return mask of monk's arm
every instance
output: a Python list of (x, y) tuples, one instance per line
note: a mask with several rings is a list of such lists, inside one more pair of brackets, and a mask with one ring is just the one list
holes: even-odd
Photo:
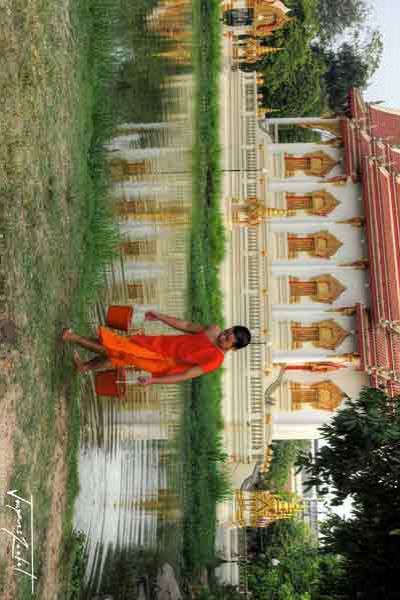
[(205, 330), (207, 328), (202, 325), (183, 320), (154, 311), (150, 311), (146, 313), (145, 318), (149, 320), (156, 320), (160, 321), (177, 330), (189, 333), (197, 333)]
[(204, 372), (199, 366), (192, 367), (183, 373), (172, 375), (161, 376), (159, 377), (151, 376), (147, 378), (143, 378), (143, 380), (139, 382), (145, 385), (158, 384), (173, 384), (183, 382), (200, 376), (204, 374)]

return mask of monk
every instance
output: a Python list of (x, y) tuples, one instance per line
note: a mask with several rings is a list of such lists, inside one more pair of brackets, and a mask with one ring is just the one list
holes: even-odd
[(94, 339), (81, 336), (68, 329), (63, 331), (63, 341), (76, 344), (99, 355), (90, 360), (83, 362), (78, 353), (74, 352), (74, 363), (81, 373), (107, 368), (129, 367), (149, 372), (150, 376), (138, 378), (138, 383), (145, 386), (153, 384), (175, 384), (189, 380), (218, 369), (222, 364), (227, 351), (243, 348), (251, 342), (251, 335), (247, 327), (237, 326), (222, 331), (217, 325), (205, 326), (162, 314), (155, 311), (147, 311), (144, 320), (161, 322), (185, 334), (181, 335), (134, 335), (129, 337), (121, 336), (103, 326), (99, 326), (99, 337)]

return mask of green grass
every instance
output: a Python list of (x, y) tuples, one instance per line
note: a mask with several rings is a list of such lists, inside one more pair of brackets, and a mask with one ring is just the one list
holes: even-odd
[[(71, 14), (64, 13), (61, 6), (45, 0), (36, 0), (28, 8), (23, 0), (15, 0), (10, 5), (10, 18), (6, 25), (10, 52), (5, 57), (7, 67), (2, 73), (1, 98), (5, 107), (0, 118), (5, 135), (1, 150), (0, 183), (6, 223), (7, 301), (8, 311), (18, 324), (21, 334), (12, 372), (8, 383), (20, 390), (20, 401), (16, 403), (15, 456), (11, 485), (24, 494), (32, 494), (35, 501), (35, 555), (39, 594), (46, 594), (44, 576), (49, 563), (46, 551), (52, 539), (62, 544), (60, 565), (56, 564), (50, 578), (57, 575), (64, 598), (68, 598), (75, 554), (78, 550), (72, 528), (73, 504), (79, 488), (77, 465), (79, 442), (79, 388), (69, 355), (60, 342), (61, 328), (68, 324), (82, 331), (88, 330), (86, 319), (88, 303), (94, 300), (103, 282), (104, 266), (115, 256), (118, 234), (112, 218), (108, 192), (109, 183), (102, 146), (111, 134), (114, 121), (110, 90), (115, 80), (115, 65), (110, 58), (110, 49), (113, 42), (116, 4), (110, 0), (79, 1), (74, 3)], [(59, 496), (62, 506), (62, 538), (52, 538), (55, 528), (51, 518), (53, 493)], [(64, 477), (57, 481), (63, 489), (55, 489), (53, 477), (59, 462), (55, 454), (59, 442), (65, 454)], [(15, 598), (30, 598), (30, 581), (17, 576)], [(0, 590), (5, 584), (4, 564), (0, 576)], [(66, 413), (59, 417), (62, 406)]]
[[(224, 255), (225, 237), (220, 208), (221, 180), (219, 132), (219, 79), (221, 59), (221, 35), (219, 3), (215, 1), (197, 0), (193, 2), (193, 59), (195, 79), (193, 173), (193, 196), (194, 200), (191, 241), (189, 295), (189, 319), (205, 324), (224, 324), (222, 298), (219, 279), (219, 267)], [(224, 471), (225, 456), (222, 444), (222, 432), (223, 422), (221, 412), (222, 389), (221, 384), (222, 372), (218, 371), (195, 380), (187, 388), (182, 436), (184, 462), (184, 517), (183, 546), (184, 570), (190, 574), (212, 562), (215, 556), (216, 507), (218, 502), (230, 494), (229, 483)]]

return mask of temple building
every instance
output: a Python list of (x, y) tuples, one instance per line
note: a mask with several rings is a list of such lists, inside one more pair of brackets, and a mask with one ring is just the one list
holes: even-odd
[(277, 30), (283, 27), (289, 22), (291, 18), (288, 14), (291, 10), (280, 0), (235, 0), (232, 2), (224, 3), (223, 8), (224, 21), (226, 25), (233, 27), (238, 30), (237, 34), (246, 34), (255, 38), (264, 38), (271, 35)]
[[(221, 106), (222, 123), (224, 215), (228, 235), (227, 252), (221, 275), (225, 298), (226, 323), (245, 323), (252, 330), (253, 342), (247, 351), (229, 354), (224, 375), (224, 435), (233, 488), (250, 491), (258, 473), (267, 467), (268, 447), (273, 440), (292, 439), (319, 439), (319, 429), (348, 398), (357, 396), (363, 386), (370, 385), (384, 389), (390, 397), (400, 392), (400, 298), (397, 292), (400, 288), (400, 150), (400, 112), (366, 104), (358, 90), (350, 90), (348, 115), (334, 117), (264, 118), (272, 110), (260, 106), (260, 75), (235, 69), (235, 38), (225, 36), (225, 55), (232, 57), (222, 75)], [(219, 515), (224, 534), (220, 533), (219, 547), (232, 556), (237, 549), (235, 497), (232, 501), (221, 506)], [(311, 128), (320, 134), (318, 143), (280, 143), (280, 133), (286, 126)], [(227, 580), (236, 580), (231, 572)]]

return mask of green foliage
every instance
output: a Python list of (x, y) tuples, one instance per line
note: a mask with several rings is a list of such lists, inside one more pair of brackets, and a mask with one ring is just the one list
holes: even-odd
[(288, 482), (291, 470), (294, 466), (299, 453), (308, 449), (310, 444), (305, 440), (276, 440), (272, 444), (273, 457), (268, 471), (260, 483), (263, 488), (282, 491)]
[[(205, 324), (217, 323), (223, 325), (222, 297), (219, 279), (219, 267), (224, 254), (225, 236), (220, 207), (221, 177), (220, 164), (218, 89), (221, 32), (219, 18), (219, 5), (217, 1), (196, 0), (193, 4), (193, 54), (196, 89), (195, 95), (194, 118), (195, 132), (192, 163), (193, 175), (193, 196), (194, 200), (191, 239), (189, 302), (189, 319)], [(221, 388), (221, 372), (217, 371), (201, 377), (187, 386), (182, 441), (185, 479), (184, 496), (184, 567), (188, 573), (215, 560), (216, 504), (231, 492), (223, 465), (225, 458), (222, 441)]]
[(213, 585), (210, 591), (206, 590), (202, 591), (197, 597), (198, 600), (243, 600), (243, 595), (237, 591), (236, 587), (229, 585)]
[(328, 94), (330, 108), (337, 113), (345, 112), (347, 109), (347, 100), (348, 92), (351, 87), (365, 88), (373, 74), (378, 67), (380, 62), (383, 48), (381, 36), (376, 30), (367, 42), (360, 44), (355, 40), (351, 44), (347, 41), (336, 49), (329, 49), (319, 46), (315, 46), (314, 50), (327, 65), (326, 71), (323, 76)]
[(319, 0), (318, 5), (318, 17), (320, 24), (320, 36), (325, 44), (332, 42), (334, 38), (342, 36), (344, 31), (348, 29), (354, 30), (363, 26), (371, 11), (371, 6), (367, 0), (348, 0), (345, 2), (332, 2), (332, 0)]
[(278, 53), (269, 55), (257, 69), (261, 69), (264, 74), (266, 83), (262, 90), (265, 105), (279, 110), (278, 116), (316, 115), (325, 111), (327, 105), (323, 75), (326, 69), (326, 65), (319, 55), (312, 49), (311, 42), (316, 39), (319, 26), (317, 18), (317, 0), (299, 0), (292, 3), (292, 8), (296, 18), (284, 28), (278, 31), (268, 40), (268, 44), (282, 49)]
[[(277, 111), (277, 116), (320, 115), (330, 110), (339, 113), (346, 112), (348, 90), (352, 87), (364, 88), (379, 65), (382, 54), (382, 38), (378, 30), (369, 30), (364, 23), (369, 10), (366, 0), (350, 0), (344, 3), (339, 3), (328, 0), (292, 0), (289, 4), (294, 18), (286, 27), (277, 31), (265, 40), (266, 44), (282, 49), (276, 54), (270, 54), (255, 66), (250, 67), (243, 65), (242, 68), (256, 69), (264, 73), (266, 85), (262, 88), (264, 105)], [(283, 132), (282, 141), (310, 141), (310, 133), (300, 129)], [(343, 31), (350, 28), (352, 35), (343, 43)]]
[(79, 600), (87, 563), (87, 555), (85, 549), (86, 541), (86, 537), (84, 533), (80, 531), (74, 530), (70, 539), (68, 545), (65, 549), (65, 558), (70, 565), (70, 573), (71, 573), (66, 592), (66, 600)]
[(344, 556), (348, 582), (347, 593), (349, 598), (396, 598), (397, 588), (392, 582), (397, 576), (397, 559), (400, 549), (400, 538), (396, 533), (400, 517), (400, 497), (398, 493), (400, 483), (400, 399), (390, 400), (382, 392), (368, 388), (363, 390), (359, 398), (351, 402), (336, 414), (332, 421), (321, 429), (322, 437), (328, 442), (318, 452), (313, 463), (311, 457), (303, 456), (299, 463), (309, 471), (309, 484), (318, 486), (321, 495), (333, 494), (333, 505), (339, 505), (349, 497), (353, 503), (353, 512), (348, 520), (333, 516), (329, 519), (324, 529), (326, 549)]
[[(255, 559), (251, 561), (248, 567), (249, 579), (249, 589), (256, 600), (318, 600), (322, 599), (328, 584), (339, 585), (343, 576), (342, 561), (337, 556), (320, 554), (316, 540), (303, 522), (295, 520), (279, 521), (271, 524), (262, 534), (264, 538), (263, 553), (258, 553)], [(332, 598), (336, 597), (332, 589)]]

